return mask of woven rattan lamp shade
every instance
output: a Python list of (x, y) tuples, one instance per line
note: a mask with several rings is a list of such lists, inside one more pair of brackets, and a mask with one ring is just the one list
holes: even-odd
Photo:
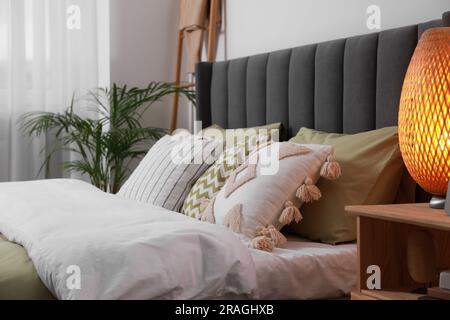
[(428, 30), (422, 35), (411, 61), (405, 78), (400, 102), (399, 121), (399, 141), (402, 155), (408, 170), (416, 182), (425, 190), (435, 195), (446, 195), (447, 185), (450, 175), (450, 28), (435, 28)]

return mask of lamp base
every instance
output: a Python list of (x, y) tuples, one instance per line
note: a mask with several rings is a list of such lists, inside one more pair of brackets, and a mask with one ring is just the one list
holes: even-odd
[(433, 196), (429, 203), (430, 207), (430, 208), (437, 209), (444, 209), (445, 205), (446, 199), (445, 197)]

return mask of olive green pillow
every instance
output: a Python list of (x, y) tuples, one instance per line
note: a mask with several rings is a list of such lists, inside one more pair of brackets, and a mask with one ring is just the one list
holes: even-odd
[(256, 135), (264, 134), (269, 136), (273, 141), (279, 141), (280, 136), (283, 127), (281, 123), (274, 123), (266, 125), (248, 128), (230, 129), (225, 129), (218, 125), (213, 125), (202, 130), (201, 130), (200, 134), (206, 137), (225, 140), (225, 138), (231, 138), (231, 141), (226, 141), (229, 145), (233, 144), (235, 145), (238, 143), (243, 141), (241, 135), (248, 139), (250, 137)]
[[(226, 180), (236, 168), (242, 164), (246, 159), (249, 153), (258, 145), (266, 142), (270, 139), (277, 141), (279, 132), (281, 129), (281, 123), (277, 123), (269, 125), (251, 128), (237, 129), (224, 129), (219, 126), (215, 125), (202, 130), (201, 134), (208, 137), (220, 139), (231, 138), (231, 142), (227, 140), (224, 151), (215, 163), (207, 169), (201, 177), (194, 184), (185, 200), (180, 212), (193, 218), (200, 218), (203, 204), (213, 198), (221, 189), (225, 184)], [(253, 135), (257, 139), (250, 139)], [(238, 136), (243, 134), (245, 137)]]
[(342, 176), (333, 182), (321, 178), (317, 185), (322, 192), (322, 197), (319, 201), (303, 206), (301, 210), (304, 219), (297, 224), (290, 225), (287, 230), (312, 240), (332, 244), (355, 241), (356, 237), (356, 223), (354, 219), (346, 215), (344, 207), (348, 205), (390, 204), (395, 202), (402, 177), (406, 171), (404, 165), (399, 148), (398, 141), (397, 127), (388, 127), (382, 129), (349, 135), (328, 133), (302, 128), (295, 137), (289, 141), (302, 144), (325, 144), (333, 146), (335, 150), (335, 156), (342, 169)]

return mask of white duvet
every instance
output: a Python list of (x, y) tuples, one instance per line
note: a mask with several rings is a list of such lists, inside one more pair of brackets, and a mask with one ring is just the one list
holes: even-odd
[(197, 299), (237, 295), (250, 298), (257, 298), (257, 282), (255, 268), (250, 252), (234, 234), (221, 226), (207, 224), (161, 208), (128, 200), (104, 193), (88, 184), (77, 180), (48, 180), (22, 183), (0, 183), (0, 232), (9, 239), (24, 246), (33, 262), (41, 279), (51, 292), (59, 299)]

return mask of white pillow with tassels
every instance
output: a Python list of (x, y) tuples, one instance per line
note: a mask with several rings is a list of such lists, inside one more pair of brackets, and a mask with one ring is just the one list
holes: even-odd
[(247, 161), (233, 173), (217, 196), (204, 206), (201, 219), (210, 223), (221, 224), (235, 232), (240, 233), (252, 240), (252, 246), (257, 249), (270, 251), (286, 242), (286, 238), (278, 231), (282, 228), (293, 221), (299, 222), (302, 218), (301, 213), (299, 209), (303, 203), (319, 200), (321, 196), (320, 190), (314, 185), (321, 176), (328, 179), (337, 179), (342, 171), (333, 156), (333, 147), (326, 145), (303, 145), (284, 142), (264, 145), (250, 155)]

